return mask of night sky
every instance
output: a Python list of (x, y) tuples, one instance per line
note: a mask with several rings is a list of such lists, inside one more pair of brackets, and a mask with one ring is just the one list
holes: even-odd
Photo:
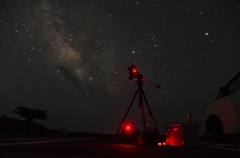
[[(35, 121), (51, 129), (65, 128), (69, 131), (88, 132), (115, 133), (138, 87), (134, 81), (129, 80), (128, 67), (133, 64), (137, 66), (140, 73), (155, 83), (159, 83), (162, 88), (158, 89), (153, 85), (145, 80), (143, 88), (159, 130), (160, 134), (164, 134), (165, 127), (172, 123), (187, 123), (187, 112), (192, 114), (192, 122), (200, 124), (200, 131), (203, 131), (203, 121), (204, 113), (217, 95), (220, 87), (225, 85), (240, 69), (240, 0), (234, 0), (129, 0), (33, 0), (2, 0), (0, 6), (1, 10), (0, 15), (0, 115), (20, 119), (24, 119), (12, 112), (19, 106), (25, 106), (32, 109), (46, 110), (48, 115), (47, 120)], [(134, 123), (136, 128), (142, 129), (141, 110), (138, 106), (138, 98), (134, 103), (126, 120)]]

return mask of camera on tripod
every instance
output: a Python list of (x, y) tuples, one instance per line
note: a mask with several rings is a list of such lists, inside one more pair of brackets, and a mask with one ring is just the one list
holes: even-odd
[(138, 66), (132, 65), (128, 68), (128, 69), (130, 76), (129, 74), (129, 79), (132, 80), (133, 78), (134, 77), (138, 75), (139, 73), (137, 67)]
[(143, 75), (141, 75), (138, 71), (137, 66), (133, 65), (132, 65), (128, 68), (129, 74), (129, 79), (132, 80), (132, 79), (136, 82), (140, 83), (141, 85), (144, 81), (144, 79)]

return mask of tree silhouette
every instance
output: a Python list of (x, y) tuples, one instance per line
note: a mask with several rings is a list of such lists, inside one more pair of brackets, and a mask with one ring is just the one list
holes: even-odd
[(32, 120), (37, 119), (41, 119), (46, 120), (47, 114), (45, 113), (47, 112), (43, 110), (41, 111), (37, 110), (39, 109), (30, 109), (26, 107), (17, 107), (17, 110), (13, 110), (13, 112), (18, 114), (24, 118), (26, 119), (25, 135), (26, 134), (30, 134), (31, 127), (32, 121)]

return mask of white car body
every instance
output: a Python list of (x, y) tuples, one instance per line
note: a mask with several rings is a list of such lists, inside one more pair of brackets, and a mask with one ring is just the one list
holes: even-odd
[(224, 135), (240, 135), (240, 72), (234, 76), (226, 85), (226, 86), (222, 87), (218, 95), (215, 100), (210, 106), (206, 112), (204, 118), (205, 126), (205, 130), (206, 134), (210, 134), (217, 137), (220, 137)]

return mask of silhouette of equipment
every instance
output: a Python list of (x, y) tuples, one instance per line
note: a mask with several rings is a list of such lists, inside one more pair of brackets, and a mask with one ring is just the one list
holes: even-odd
[(158, 135), (155, 137), (160, 137), (159, 132), (156, 124), (151, 110), (148, 103), (147, 99), (144, 92), (142, 88), (142, 86), (144, 82), (144, 80), (146, 80), (151, 83), (155, 85), (155, 87), (159, 89), (160, 88), (159, 84), (156, 84), (151, 81), (147, 78), (140, 74), (137, 69), (137, 66), (133, 65), (128, 68), (129, 74), (130, 72), (129, 79), (131, 80), (133, 79), (136, 83), (137, 81), (138, 88), (135, 93), (125, 114), (123, 118), (117, 131), (113, 140), (114, 143), (115, 141), (115, 139), (119, 132), (119, 131), (123, 125), (123, 123), (125, 120), (133, 104), (135, 99), (136, 99), (137, 95), (139, 96), (139, 107), (141, 107), (143, 124), (144, 129), (142, 137), (143, 142), (143, 144), (145, 140), (146, 140), (147, 143), (147, 139), (145, 139), (144, 141), (144, 139), (146, 136), (149, 130), (147, 127), (145, 118), (144, 107), (144, 100), (146, 105), (146, 106), (149, 112), (149, 114), (152, 120), (154, 128), (155, 128), (155, 133)]

